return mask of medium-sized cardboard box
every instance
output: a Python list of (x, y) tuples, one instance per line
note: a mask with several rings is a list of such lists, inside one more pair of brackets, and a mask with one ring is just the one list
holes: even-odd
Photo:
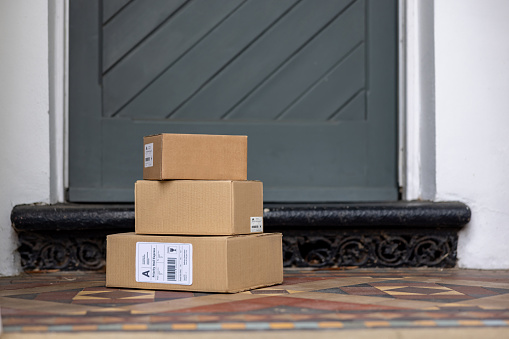
[(158, 134), (144, 137), (144, 160), (143, 179), (154, 180), (188, 179), (193, 180), (247, 180), (247, 136), (219, 135), (184, 134)]
[(229, 235), (258, 233), (263, 232), (263, 184), (259, 181), (231, 181), (179, 180), (162, 181), (140, 180), (135, 183), (135, 233), (141, 234), (190, 235)]
[(282, 246), (282, 235), (278, 233), (265, 233), (253, 235), (225, 236), (164, 236), (138, 235), (133, 233), (107, 235), (106, 287), (115, 287), (152, 289), (232, 293), (281, 283), (283, 279)]

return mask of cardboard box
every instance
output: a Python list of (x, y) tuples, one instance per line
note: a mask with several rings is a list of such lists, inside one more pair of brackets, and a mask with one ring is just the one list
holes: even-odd
[(278, 233), (265, 233), (253, 235), (225, 236), (162, 236), (140, 235), (133, 233), (107, 235), (106, 287), (115, 287), (212, 292), (226, 292), (230, 293), (277, 284), (283, 282), (282, 243), (282, 235)]
[(263, 183), (258, 181), (226, 181), (182, 180), (161, 181), (141, 180), (135, 183), (135, 233), (141, 234), (190, 235), (223, 235), (246, 234), (263, 232)]
[(143, 179), (152, 180), (185, 179), (196, 180), (247, 180), (247, 136), (215, 135), (183, 134), (160, 134), (144, 137), (144, 162)]

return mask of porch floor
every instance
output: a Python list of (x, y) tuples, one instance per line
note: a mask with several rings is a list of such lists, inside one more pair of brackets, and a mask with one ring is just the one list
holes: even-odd
[(478, 337), (493, 338), (509, 337), (509, 271), (490, 271), (451, 269), (339, 269), (335, 270), (285, 269), (284, 284), (236, 294), (218, 294), (105, 288), (105, 272), (61, 272), (27, 273), (17, 277), (0, 277), (0, 309), (3, 326), (2, 338), (35, 338), (54, 337), (61, 338), (114, 337), (118, 336), (156, 338), (171, 335), (181, 338), (207, 337), (236, 338), (258, 337), (276, 338), (283, 337), (302, 338), (312, 336), (317, 338), (344, 335), (350, 338), (371, 338), (375, 335), (381, 338), (422, 338), (437, 335), (452, 338)]

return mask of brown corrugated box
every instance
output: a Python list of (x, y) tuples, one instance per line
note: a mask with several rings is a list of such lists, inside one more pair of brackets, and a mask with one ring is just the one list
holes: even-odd
[(263, 183), (258, 181), (175, 180), (165, 181), (139, 180), (135, 185), (135, 233), (140, 234), (193, 235), (224, 235), (247, 234), (263, 232)]
[(143, 179), (156, 180), (178, 179), (221, 180), (247, 180), (247, 136), (217, 135), (183, 134), (160, 134), (144, 137), (144, 160)]
[[(268, 233), (232, 236), (163, 236), (141, 235), (133, 233), (112, 234), (107, 237), (107, 258), (106, 287), (115, 287), (212, 292), (225, 292), (232, 293), (281, 283), (283, 279), (282, 248), (282, 237), (280, 233)], [(149, 280), (162, 282), (145, 282)], [(167, 281), (180, 282), (175, 284)], [(173, 257), (180, 258), (174, 261)]]

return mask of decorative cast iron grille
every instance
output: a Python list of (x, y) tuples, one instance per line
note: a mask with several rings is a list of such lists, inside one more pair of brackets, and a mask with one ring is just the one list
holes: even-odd
[(454, 234), (440, 235), (396, 235), (382, 234), (356, 235), (347, 234), (343, 235), (316, 236), (312, 235), (285, 235), (283, 239), (284, 267), (294, 266), (301, 267), (344, 267), (348, 266), (369, 267), (420, 267), (424, 266), (433, 267), (454, 267), (456, 263), (457, 238)]
[[(362, 231), (283, 231), (283, 259), (285, 267), (314, 267), (318, 268), (355, 266), (364, 267), (454, 267), (456, 263), (457, 236), (454, 231), (442, 230), (423, 230), (418, 234), (396, 230), (389, 231), (366, 230)], [(106, 233), (63, 232), (51, 233), (19, 232), (21, 262), (24, 270), (99, 270), (105, 267)]]

